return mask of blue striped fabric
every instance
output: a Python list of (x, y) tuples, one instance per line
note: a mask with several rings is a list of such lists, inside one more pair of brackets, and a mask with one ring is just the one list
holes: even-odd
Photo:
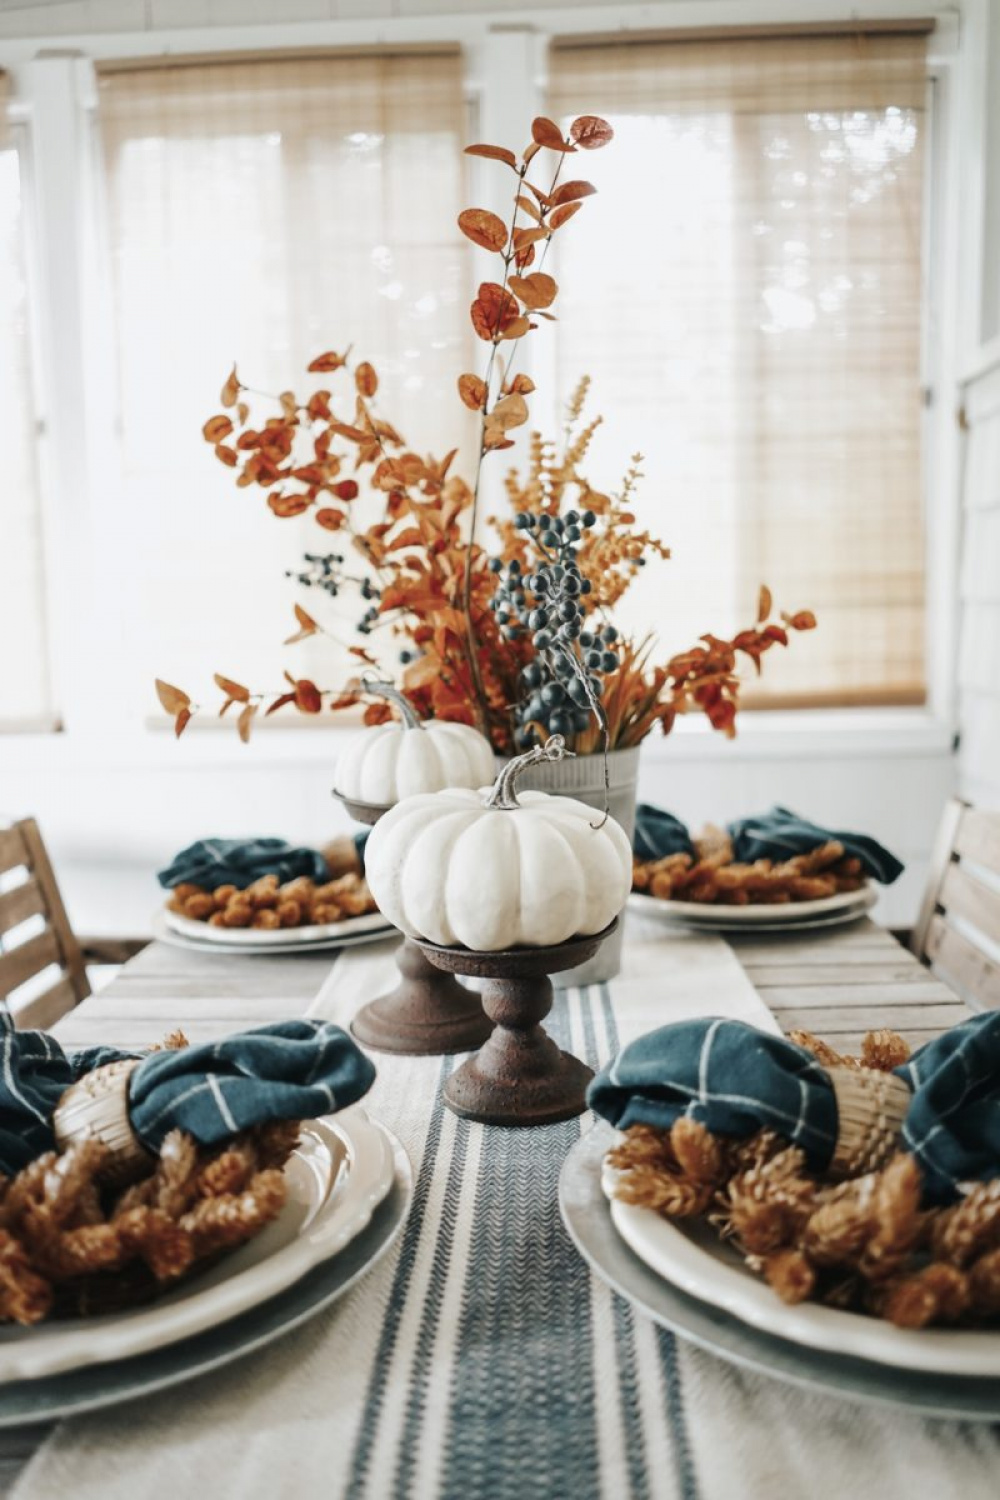
[(925, 1176), (925, 1193), (932, 1201), (945, 1202), (955, 1197), (958, 1183), (997, 1177), (1000, 1160), (1000, 1013), (995, 1011), (971, 1017), (920, 1048), (907, 1063), (894, 1071), (915, 1091), (903, 1128), (904, 1144), (919, 1160)]
[[(277, 1119), (308, 1119), (332, 1113), (357, 1101), (369, 1090), (376, 1068), (341, 1027), (327, 1021), (289, 1020), (255, 1028), (215, 1043), (152, 1053), (139, 1064), (129, 1079), (129, 1115), (138, 1136), (154, 1153), (171, 1129), (181, 1128), (205, 1145), (215, 1145), (245, 1128)], [(16, 1031), (8, 1015), (0, 1013), (0, 1172), (9, 1176), (55, 1145), (51, 1116), (68, 1085), (97, 1067), (135, 1054), (102, 1047), (67, 1055), (55, 1039), (43, 1032)]]
[(207, 838), (197, 841), (178, 853), (167, 868), (158, 873), (160, 886), (171, 889), (182, 883), (191, 883), (210, 889), (229, 884), (242, 890), (264, 875), (275, 874), (284, 882), (303, 875), (321, 883), (329, 878), (329, 869), (325, 859), (317, 850), (292, 846), (282, 839), (271, 837), (261, 837), (250, 839)]

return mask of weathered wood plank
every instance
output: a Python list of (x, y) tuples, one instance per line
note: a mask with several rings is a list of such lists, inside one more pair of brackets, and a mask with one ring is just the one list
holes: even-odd
[(63, 904), (56, 877), (38, 827), (33, 819), (25, 819), (17, 825), (27, 852), (29, 865), (43, 892), (48, 920), (56, 936), (63, 963), (72, 984), (78, 1002), (90, 995), (90, 987), (79, 946)]
[(61, 963), (61, 952), (54, 933), (49, 928), (45, 931), (6, 952), (0, 959), (0, 997), (5, 997), (19, 986), (39, 973), (49, 965)]
[(958, 997), (941, 982), (924, 970), (924, 981), (899, 984), (880, 984), (854, 985), (850, 983), (810, 987), (784, 984), (777, 986), (757, 986), (758, 993), (769, 1007), (797, 1006), (812, 1009), (828, 1007), (840, 1009), (862, 1009), (873, 1004), (892, 1006), (936, 1005), (958, 1003)]
[(104, 996), (113, 994), (118, 1000), (131, 999), (141, 1004), (151, 1000), (169, 1000), (195, 1014), (206, 996), (261, 998), (271, 997), (303, 1000), (312, 999), (330, 973), (328, 969), (320, 973), (313, 971), (290, 976), (224, 972), (214, 978), (179, 976), (152, 976), (148, 978), (129, 975), (126, 969), (102, 992)]
[(18, 827), (0, 828), (0, 873), (28, 864), (28, 855)]
[(1000, 942), (1000, 894), (975, 878), (962, 865), (952, 864), (946, 872), (939, 897), (939, 904), (949, 913), (960, 916), (984, 933), (994, 942)]
[(940, 974), (961, 995), (975, 1000), (977, 1004), (987, 1008), (1000, 1007), (1000, 966), (983, 953), (961, 933), (950, 927), (944, 918), (936, 916), (932, 921), (927, 940), (927, 952), (932, 961), (933, 972)]
[(860, 1011), (856, 1008), (831, 1008), (819, 1011), (801, 1007), (775, 1006), (772, 1011), (783, 1030), (805, 1029), (825, 1039), (847, 1032), (864, 1034), (868, 1030), (886, 1028), (905, 1034), (912, 1028), (939, 1032), (957, 1024), (968, 1016), (968, 1009), (958, 1001), (949, 1005), (885, 1006), (874, 1003)]
[(880, 964), (862, 963), (851, 965), (846, 973), (843, 964), (823, 963), (812, 966), (807, 965), (743, 962), (742, 966), (757, 988), (782, 985), (803, 987), (822, 986), (849, 986), (908, 985), (928, 981), (928, 970), (914, 959), (904, 954), (901, 961), (886, 961)]
[(996, 873), (1000, 873), (1000, 811), (979, 809), (968, 807), (962, 816), (955, 842), (955, 848), (958, 854)]
[[(80, 1015), (77, 1007), (52, 1028), (53, 1033), (63, 1046), (74, 1048), (108, 1045), (130, 1050), (146, 1049), (163, 1040), (166, 1029), (162, 1020), (149, 1020), (141, 1018), (121, 1018), (102, 1021), (92, 1021)], [(231, 1033), (234, 1028), (230, 1020), (193, 1020), (185, 1016), (176, 1021), (192, 1044), (216, 1040)]]
[(32, 878), (0, 896), (0, 935), (8, 932), (33, 917), (45, 914), (44, 897), (36, 879)]
[(286, 994), (264, 996), (203, 994), (196, 1003), (185, 1004), (166, 998), (123, 997), (112, 986), (87, 1002), (86, 1022), (123, 1021), (138, 1019), (158, 1024), (166, 1030), (178, 1026), (184, 1028), (188, 1020), (219, 1020), (235, 1030), (242, 1025), (264, 1024), (271, 1020), (302, 1016), (313, 997), (293, 997)]
[(76, 993), (71, 980), (65, 974), (53, 985), (41, 994), (13, 1010), (15, 1024), (18, 1029), (52, 1029), (59, 1020), (77, 1005)]

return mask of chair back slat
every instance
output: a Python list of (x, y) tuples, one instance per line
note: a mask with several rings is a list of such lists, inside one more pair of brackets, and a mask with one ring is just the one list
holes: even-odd
[(0, 896), (0, 935), (3, 935), (33, 917), (45, 915), (46, 909), (43, 892), (37, 880), (32, 877)]
[(932, 921), (927, 944), (927, 953), (936, 971), (947, 977), (954, 988), (975, 995), (982, 1005), (989, 1008), (1000, 1008), (1000, 964), (986, 956), (965, 936), (947, 923), (942, 916), (936, 915)]
[(0, 828), (0, 874), (4, 873), (27, 864), (28, 856), (18, 825), (7, 828)]
[[(50, 1026), (91, 992), (81, 949), (70, 925), (52, 866), (36, 823), (28, 818), (0, 831), (0, 876), (4, 876), (0, 896), (0, 1000), (7, 1002), (16, 1025)], [(32, 980), (44, 985), (44, 971), (52, 967), (59, 971), (42, 994)], [(14, 872), (24, 871), (19, 881)]]
[(48, 1029), (76, 1005), (75, 991), (70, 980), (63, 976), (52, 986), (26, 1003), (16, 1014), (18, 1029)]
[(951, 799), (942, 818), (931, 875), (911, 944), (915, 953), (967, 1000), (980, 1007), (1000, 1007), (1000, 812), (978, 810), (957, 799)]

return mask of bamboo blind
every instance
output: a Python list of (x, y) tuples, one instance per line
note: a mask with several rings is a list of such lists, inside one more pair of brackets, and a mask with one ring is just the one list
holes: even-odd
[(638, 517), (673, 547), (673, 561), (644, 571), (627, 606), (636, 630), (654, 624), (669, 651), (681, 649), (701, 634), (751, 623), (759, 582), (768, 582), (782, 608), (814, 608), (821, 628), (768, 657), (760, 703), (917, 703), (924, 697), (924, 559), (921, 488), (921, 281), (927, 86), (925, 36), (860, 34), (645, 41), (601, 48), (560, 46), (551, 58), (550, 111), (557, 119), (589, 111), (612, 119), (615, 147), (578, 163), (602, 193), (586, 223), (560, 243), (557, 275), (562, 287), (557, 363), (563, 390), (584, 370), (593, 374), (594, 407), (606, 415), (595, 451), (596, 480), (608, 485), (636, 448), (646, 457)]
[[(115, 298), (126, 499), (121, 518), (144, 565), (131, 584), (131, 679), (139, 714), (155, 708), (149, 685), (158, 674), (210, 702), (215, 669), (269, 691), (281, 688), (284, 668), (336, 685), (347, 677), (347, 659), (324, 641), (281, 651), (298, 597), (347, 648), (365, 606), (353, 591), (341, 599), (299, 594), (282, 572), (301, 570), (304, 551), (351, 553), (349, 537), (321, 532), (312, 520), (276, 520), (260, 489), (238, 490), (199, 435), (235, 358), (243, 381), (260, 391), (331, 389), (339, 412), (354, 413), (350, 378), (305, 376), (308, 360), (328, 349), (370, 360), (380, 374), (379, 409), (419, 452), (446, 452), (463, 432), (462, 408), (440, 395), (468, 365), (466, 251), (454, 225), (461, 207), (465, 127), (460, 55), (455, 50), (412, 53), (294, 56), (127, 67), (101, 72), (98, 96)], [(257, 426), (274, 410), (251, 395)]]

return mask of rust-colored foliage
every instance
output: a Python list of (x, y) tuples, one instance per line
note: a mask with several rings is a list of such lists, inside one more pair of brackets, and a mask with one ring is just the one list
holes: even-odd
[[(480, 476), (490, 453), (512, 448), (511, 433), (530, 421), (531, 377), (513, 370), (519, 340), (552, 316), (560, 288), (543, 268), (549, 244), (596, 191), (585, 179), (560, 180), (568, 156), (607, 145), (613, 129), (597, 116), (580, 116), (564, 136), (556, 122), (541, 116), (532, 125), (532, 140), (521, 154), (484, 142), (466, 148), (467, 154), (494, 162), (514, 172), (509, 218), (476, 207), (463, 210), (457, 222), (465, 237), (499, 257), (496, 279), (482, 282), (469, 312), (474, 331), (486, 346), (483, 371), (458, 376), (457, 397), (479, 422), (478, 460), (471, 483), (452, 471), (455, 449), (440, 457), (411, 449), (394, 426), (375, 410), (379, 378), (373, 364), (329, 349), (310, 361), (308, 373), (334, 377), (327, 386), (302, 396), (284, 390), (253, 426), (248, 394), (233, 366), (220, 394), (223, 412), (206, 421), (202, 434), (241, 489), (260, 491), (270, 510), (283, 519), (309, 515), (322, 531), (338, 533), (337, 554), (306, 561), (326, 566), (320, 582), (332, 592), (356, 586), (370, 603), (359, 626), (364, 635), (390, 639), (392, 661), (404, 642), (403, 690), (423, 716), (479, 725), (500, 751), (512, 750), (516, 709), (525, 692), (522, 673), (536, 653), (530, 635), (503, 627), (492, 608), (498, 583), (489, 552), (475, 538)], [(602, 627), (643, 562), (670, 557), (662, 543), (637, 526), (631, 501), (641, 473), (636, 457), (616, 495), (603, 494), (590, 485), (583, 468), (597, 421), (583, 421), (586, 380), (570, 401), (562, 451), (535, 433), (530, 437), (528, 474), (506, 479), (511, 516), (497, 522), (500, 562), (530, 562), (527, 534), (513, 525), (519, 511), (592, 510), (595, 518), (578, 544), (577, 563), (588, 585), (586, 611)], [(663, 665), (651, 665), (652, 643), (619, 642), (620, 668), (605, 677), (602, 702), (612, 747), (636, 744), (658, 723), (668, 732), (678, 713), (701, 710), (722, 733), (733, 734), (739, 692), (738, 659), (750, 660), (758, 671), (765, 652), (816, 623), (807, 610), (773, 621), (770, 592), (762, 588), (755, 625), (728, 640), (709, 635)], [(219, 675), (223, 713), (236, 703), (240, 738), (248, 739), (254, 719), (290, 707), (311, 715), (343, 709), (367, 697), (363, 680), (321, 689), (313, 680), (288, 674), (281, 692), (254, 691)], [(180, 733), (197, 709), (180, 689), (158, 681), (159, 700)], [(289, 646), (327, 633), (321, 621), (297, 604)], [(346, 647), (359, 664), (386, 672), (375, 643)], [(598, 750), (602, 734), (596, 721), (572, 741), (577, 752)], [(380, 699), (366, 704), (365, 723), (382, 723), (392, 714)], [(534, 162), (549, 163), (543, 183), (530, 180)]]

